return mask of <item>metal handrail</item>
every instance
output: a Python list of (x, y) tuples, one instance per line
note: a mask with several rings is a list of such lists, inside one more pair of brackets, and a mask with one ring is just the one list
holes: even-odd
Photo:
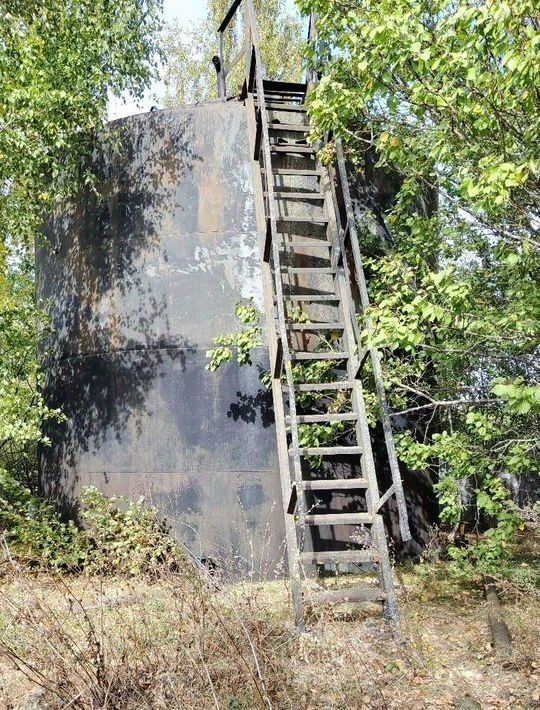
[[(313, 44), (317, 41), (317, 14), (311, 11), (309, 19), (307, 41), (308, 45)], [(317, 82), (318, 75), (315, 68), (310, 68), (308, 65), (306, 68), (306, 83), (308, 86), (313, 85)]]
[(253, 48), (253, 19), (254, 17), (247, 6), (245, 40), (244, 45), (231, 61), (227, 65), (225, 54), (225, 32), (236, 15), (243, 2), (248, 0), (235, 0), (227, 12), (217, 31), (219, 42), (219, 63), (216, 65), (218, 78), (218, 98), (225, 98), (227, 94), (227, 78), (232, 70), (247, 52), (248, 56), (247, 61), (247, 73), (249, 73), (249, 64), (252, 59), (251, 54), (248, 50)]
[(236, 12), (241, 4), (243, 0), (234, 0), (225, 17), (218, 29), (218, 33), (223, 33), (230, 23)]
[[(409, 525), (408, 514), (400, 470), (391, 423), (391, 411), (385, 393), (383, 373), (380, 355), (376, 347), (371, 346), (369, 350), (378, 402), (392, 480), (392, 488), (381, 497), (379, 508), (393, 494), (396, 500), (401, 537), (404, 542), (410, 541), (412, 537)], [(335, 174), (345, 208), (345, 217), (343, 221), (336, 203), (336, 215), (344, 237), (351, 245), (354, 269), (359, 289), (361, 306), (367, 332), (371, 335), (374, 330), (373, 323), (369, 315), (370, 302), (352, 201), (346, 163), (341, 138), (334, 139), (336, 150), (336, 168)], [(315, 41), (317, 37), (316, 16), (313, 12), (310, 16), (308, 41)], [(355, 334), (360, 355), (363, 348), (360, 339), (360, 330), (355, 326)], [(312, 84), (317, 82), (316, 72), (307, 73)], [(348, 257), (344, 253), (344, 260)]]
[[(412, 537), (408, 520), (408, 515), (400, 469), (396, 451), (390, 416), (390, 408), (386, 398), (380, 354), (377, 348), (371, 346), (369, 350), (378, 401), (380, 409), (380, 415), (392, 478), (392, 485), (397, 505), (401, 537), (404, 542), (410, 541)], [(360, 299), (366, 330), (370, 336), (374, 331), (373, 323), (369, 314), (370, 303), (366, 279), (363, 264), (359, 238), (353, 207), (345, 159), (341, 139), (335, 139), (338, 183), (341, 191), (345, 208), (345, 223), (342, 227), (348, 236), (351, 247), (355, 272), (359, 289)], [(362, 345), (358, 342), (359, 350)], [(383, 494), (383, 499), (387, 499)]]

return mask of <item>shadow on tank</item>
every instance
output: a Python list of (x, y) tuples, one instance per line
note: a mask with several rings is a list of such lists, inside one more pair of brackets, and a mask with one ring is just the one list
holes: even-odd
[[(148, 389), (161, 370), (165, 360), (178, 363), (181, 371), (185, 371), (185, 361), (196, 345), (179, 335), (171, 335), (165, 297), (157, 298), (137, 268), (138, 258), (158, 249), (163, 231), (168, 228), (168, 207), (179, 182), (201, 158), (194, 150), (190, 140), (191, 116), (182, 121), (164, 121), (149, 113), (140, 131), (129, 130), (129, 120), (116, 122), (96, 146), (91, 167), (96, 180), (95, 190), (85, 190), (74, 205), (58, 212), (47, 225), (45, 236), (50, 245), (41, 245), (38, 261), (49, 273), (46, 279), (40, 279), (40, 300), (52, 316), (53, 332), (44, 346), (47, 377), (45, 396), (50, 406), (61, 408), (68, 421), (47, 432), (53, 442), (52, 447), (42, 449), (42, 467), (47, 470), (46, 491), (59, 500), (69, 501), (76, 478), (68, 482), (61, 468), (76, 469), (79, 453), (102, 445), (111, 434), (121, 443), (128, 422), (135, 423), (135, 431), (140, 433)], [(162, 336), (154, 342), (155, 325), (162, 320)], [(130, 308), (118, 307), (127, 298)]]

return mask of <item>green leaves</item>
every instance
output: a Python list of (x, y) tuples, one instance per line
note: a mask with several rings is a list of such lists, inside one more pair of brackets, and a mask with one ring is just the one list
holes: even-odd
[(0, 277), (0, 457), (8, 451), (24, 450), (29, 444), (48, 443), (42, 432), (42, 422), (49, 420), (63, 420), (61, 413), (47, 408), (40, 393), (41, 375), (37, 360), (37, 352), (38, 342), (48, 330), (46, 316), (35, 308), (33, 284), (30, 273), (19, 272), (6, 278)]
[(184, 559), (184, 551), (169, 535), (169, 529), (153, 508), (148, 506), (142, 498), (135, 502), (122, 498), (108, 498), (94, 487), (86, 488), (78, 502), (84, 529), (78, 529), (72, 521), (65, 523), (53, 504), (33, 494), (5, 471), (0, 468), (0, 524), (5, 531), (6, 539), (12, 553), (19, 561), (36, 568), (88, 573), (137, 575), (179, 565)]
[(235, 357), (239, 365), (251, 365), (252, 350), (263, 346), (262, 335), (262, 328), (260, 324), (260, 314), (253, 301), (245, 302), (239, 302), (235, 308), (236, 316), (244, 326), (240, 331), (222, 335), (214, 339), (214, 344), (220, 346), (206, 352), (206, 357), (211, 361), (205, 366), (208, 371), (215, 372), (221, 365), (232, 361)]
[[(323, 10), (318, 29), (321, 40), (333, 46), (335, 59), (325, 71), (327, 81), (314, 92), (312, 110), (319, 123), (332, 107), (340, 107), (338, 86), (348, 101), (354, 87), (356, 116), (365, 118), (367, 124), (381, 120), (392, 128), (390, 134), (407, 133), (421, 150), (413, 150), (406, 162), (415, 168), (415, 174), (424, 174), (440, 161), (441, 143), (452, 148), (444, 156), (456, 168), (451, 181), (444, 180), (444, 186), (499, 219), (512, 218), (510, 211), (525, 185), (537, 189), (537, 178), (522, 163), (523, 158), (538, 157), (539, 120), (534, 89), (540, 75), (536, 49), (540, 34), (530, 19), (535, 3), (525, 2), (508, 14), (504, 2), (480, 3), (471, 8), (466, 2), (451, 3), (447, 0), (391, 3), (369, 0), (363, 3), (354, 2), (346, 17), (348, 26), (357, 28), (357, 33), (343, 31), (344, 11), (338, 6)], [(338, 109), (336, 130), (346, 125), (347, 113)], [(304, 9), (317, 9), (319, 2), (304, 2)], [(350, 134), (340, 133), (351, 146), (355, 141)], [(389, 145), (383, 141), (382, 158), (386, 159)], [(385, 104), (391, 109), (389, 114), (382, 109)], [(315, 103), (323, 97), (325, 106)], [(368, 128), (380, 128), (373, 123)]]
[(372, 306), (360, 319), (365, 345), (373, 344), (382, 351), (388, 398), (406, 432), (400, 438), (400, 457), (412, 469), (428, 471), (436, 478), (442, 520), (453, 525), (464, 522), (485, 538), (454, 555), (461, 560), (495, 565), (517, 530), (516, 517), (500, 476), (539, 473), (540, 426), (538, 360), (540, 336), (540, 147), (539, 81), (537, 4), (532, 0), (511, 4), (504, 0), (484, 2), (353, 0), (346, 5), (315, 0), (301, 0), (301, 8), (319, 13), (318, 35), (321, 46), (332, 47), (332, 59), (326, 55), (323, 79), (310, 95), (309, 108), (319, 139), (329, 130), (341, 137), (350, 165), (356, 168), (360, 186), (369, 194), (374, 216), (362, 211), (359, 229)]
[(119, 94), (128, 90), (139, 96), (152, 77), (161, 4), (159, 0), (119, 0), (112, 3), (105, 0), (44, 0), (38, 3), (31, 0), (13, 0), (0, 6), (0, 466), (19, 476), (20, 469), (28, 479), (35, 473), (35, 446), (48, 443), (41, 426), (48, 420), (63, 420), (62, 413), (46, 408), (41, 392), (43, 375), (38, 364), (38, 345), (48, 328), (46, 316), (36, 308), (33, 266), (34, 248), (44, 220), (58, 202), (72, 197), (83, 184), (91, 186), (94, 178), (85, 169), (86, 160), (93, 149), (96, 132), (105, 126), (109, 92)]
[[(139, 96), (152, 77), (152, 64), (155, 52), (155, 34), (159, 26), (159, 3), (155, 0), (121, 0), (112, 4), (99, 0), (95, 2), (50, 2), (45, 0), (39, 10), (28, 11), (26, 2), (10, 3), (10, 11), (0, 9), (0, 183), (3, 188), (9, 183), (9, 193), (25, 200), (32, 211), (49, 208), (55, 198), (60, 198), (74, 189), (81, 176), (81, 162), (90, 149), (94, 131), (100, 127), (106, 117), (108, 93), (119, 93), (128, 90)], [(4, 241), (8, 234), (0, 232), (0, 239)], [(10, 238), (20, 239), (16, 230)]]
[(509, 412), (519, 415), (526, 415), (530, 413), (540, 414), (540, 385), (528, 386), (525, 382), (523, 377), (518, 377), (511, 382), (507, 382), (500, 378), (496, 379), (496, 384), (492, 387), (492, 392), (504, 401)]
[(24, 562), (33, 566), (41, 566), (46, 569), (57, 568), (77, 568), (86, 553), (86, 546), (82, 537), (72, 522), (64, 523), (52, 504), (32, 494), (30, 490), (14, 479), (11, 474), (0, 468), (0, 524), (5, 531), (7, 541), (14, 555)]
[(84, 542), (86, 553), (81, 566), (87, 573), (137, 575), (145, 573), (154, 573), (161, 569), (179, 567), (185, 557), (183, 549), (169, 534), (169, 527), (158, 515), (155, 509), (147, 504), (143, 497), (134, 502), (122, 497), (109, 498), (94, 487), (87, 487), (80, 498), (81, 518), (85, 529), (79, 533)]

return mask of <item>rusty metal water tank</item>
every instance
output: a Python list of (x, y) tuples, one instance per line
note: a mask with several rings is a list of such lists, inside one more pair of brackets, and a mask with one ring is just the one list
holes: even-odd
[(281, 558), (283, 527), (277, 457), (271, 400), (259, 381), (259, 368), (267, 368), (267, 350), (260, 348), (253, 368), (240, 368), (233, 363), (213, 374), (205, 370), (206, 355), (214, 337), (237, 327), (233, 308), (240, 299), (251, 298), (263, 308), (252, 165), (248, 145), (246, 108), (240, 103), (213, 102), (191, 107), (143, 114), (112, 123), (114, 139), (96, 152), (94, 168), (98, 176), (98, 196), (89, 189), (74, 205), (66, 205), (50, 222), (46, 231), (51, 247), (38, 249), (38, 295), (51, 312), (54, 327), (46, 359), (48, 404), (63, 409), (68, 421), (50, 427), (51, 446), (41, 451), (41, 477), (45, 491), (70, 505), (85, 486), (94, 485), (110, 495), (144, 496), (166, 516), (176, 534), (200, 557), (219, 558), (267, 576)]

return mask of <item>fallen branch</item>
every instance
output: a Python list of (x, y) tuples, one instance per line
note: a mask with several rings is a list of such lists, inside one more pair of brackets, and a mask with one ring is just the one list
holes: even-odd
[(70, 600), (69, 604), (64, 607), (62, 611), (76, 614), (91, 611), (100, 610), (106, 607), (126, 606), (132, 604), (142, 602), (147, 598), (147, 594), (127, 594), (114, 597), (101, 597), (98, 604), (86, 605), (80, 608), (75, 608), (74, 604), (75, 600), (74, 599)]
[(433, 401), (427, 404), (413, 407), (411, 408), (390, 414), (391, 417), (403, 416), (423, 410), (440, 407), (450, 407), (471, 406), (484, 405), (501, 404), (500, 400), (491, 398), (485, 398), (487, 399), (469, 400), (445, 400)]
[(511, 638), (509, 630), (504, 620), (502, 608), (493, 578), (484, 578), (485, 595), (488, 606), (488, 620), (492, 635), (495, 651), (506, 661), (510, 660), (513, 652)]

